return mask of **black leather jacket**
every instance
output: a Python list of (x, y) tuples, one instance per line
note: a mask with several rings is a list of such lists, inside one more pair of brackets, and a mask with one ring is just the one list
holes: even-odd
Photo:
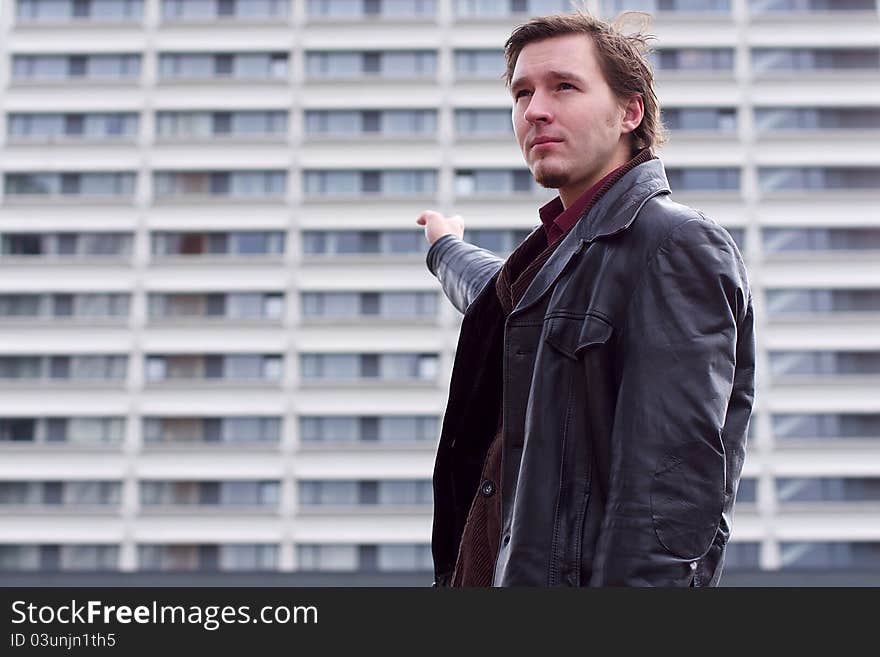
[(672, 201), (662, 164), (657, 158), (632, 169), (573, 227), (505, 322), (493, 285), (503, 261), (491, 253), (447, 235), (429, 249), (428, 264), (453, 304), (464, 313), (434, 473), (433, 550), (436, 586), (449, 585), (466, 516), (480, 481), (481, 466), (497, 426), (499, 408), (503, 414), (502, 531), (493, 584), (553, 586), (713, 586), (719, 581), (743, 459), (754, 393), (754, 331), (751, 295), (741, 255), (727, 232), (697, 211)]

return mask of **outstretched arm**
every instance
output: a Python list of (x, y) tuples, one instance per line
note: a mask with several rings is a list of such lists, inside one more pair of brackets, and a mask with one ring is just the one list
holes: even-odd
[(469, 305), (492, 277), (501, 267), (504, 261), (495, 254), (463, 241), (464, 223), (460, 216), (447, 217), (434, 211), (424, 211), (417, 220), (418, 224), (425, 227), (426, 238), (431, 246), (427, 256), (427, 267), (440, 280), (444, 292), (451, 302), (463, 314)]

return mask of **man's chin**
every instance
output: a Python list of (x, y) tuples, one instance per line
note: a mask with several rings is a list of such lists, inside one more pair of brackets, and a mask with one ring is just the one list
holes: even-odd
[(536, 182), (544, 188), (553, 189), (558, 189), (564, 186), (568, 180), (568, 176), (560, 172), (536, 172), (534, 175)]

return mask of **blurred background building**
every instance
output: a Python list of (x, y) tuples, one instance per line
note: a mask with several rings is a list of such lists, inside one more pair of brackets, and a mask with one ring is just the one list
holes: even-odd
[[(465, 216), (468, 240), (505, 255), (537, 222), (536, 208), (552, 195), (534, 185), (513, 139), (500, 49), (512, 27), (532, 15), (569, 9), (567, 0), (5, 0), (0, 6), (0, 569), (6, 582), (197, 582), (430, 584), (431, 470), (460, 319), (424, 267), (425, 240), (413, 220), (426, 207)], [(629, 8), (655, 15), (657, 80), (671, 143), (661, 152), (676, 199), (699, 208), (729, 229), (749, 264), (759, 328), (759, 388), (725, 583), (816, 582), (880, 584), (880, 14), (875, 0), (591, 0), (586, 7), (607, 17)]]

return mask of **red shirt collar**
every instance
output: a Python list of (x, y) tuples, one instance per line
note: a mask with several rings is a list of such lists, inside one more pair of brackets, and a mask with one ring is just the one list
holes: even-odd
[(645, 159), (645, 151), (640, 151), (636, 156), (626, 163), (612, 171), (588, 189), (568, 208), (564, 208), (560, 197), (558, 196), (539, 209), (539, 215), (545, 231), (548, 245), (552, 244), (566, 234), (577, 222), (585, 211), (593, 202), (596, 196), (608, 182), (623, 170), (631, 168)]

